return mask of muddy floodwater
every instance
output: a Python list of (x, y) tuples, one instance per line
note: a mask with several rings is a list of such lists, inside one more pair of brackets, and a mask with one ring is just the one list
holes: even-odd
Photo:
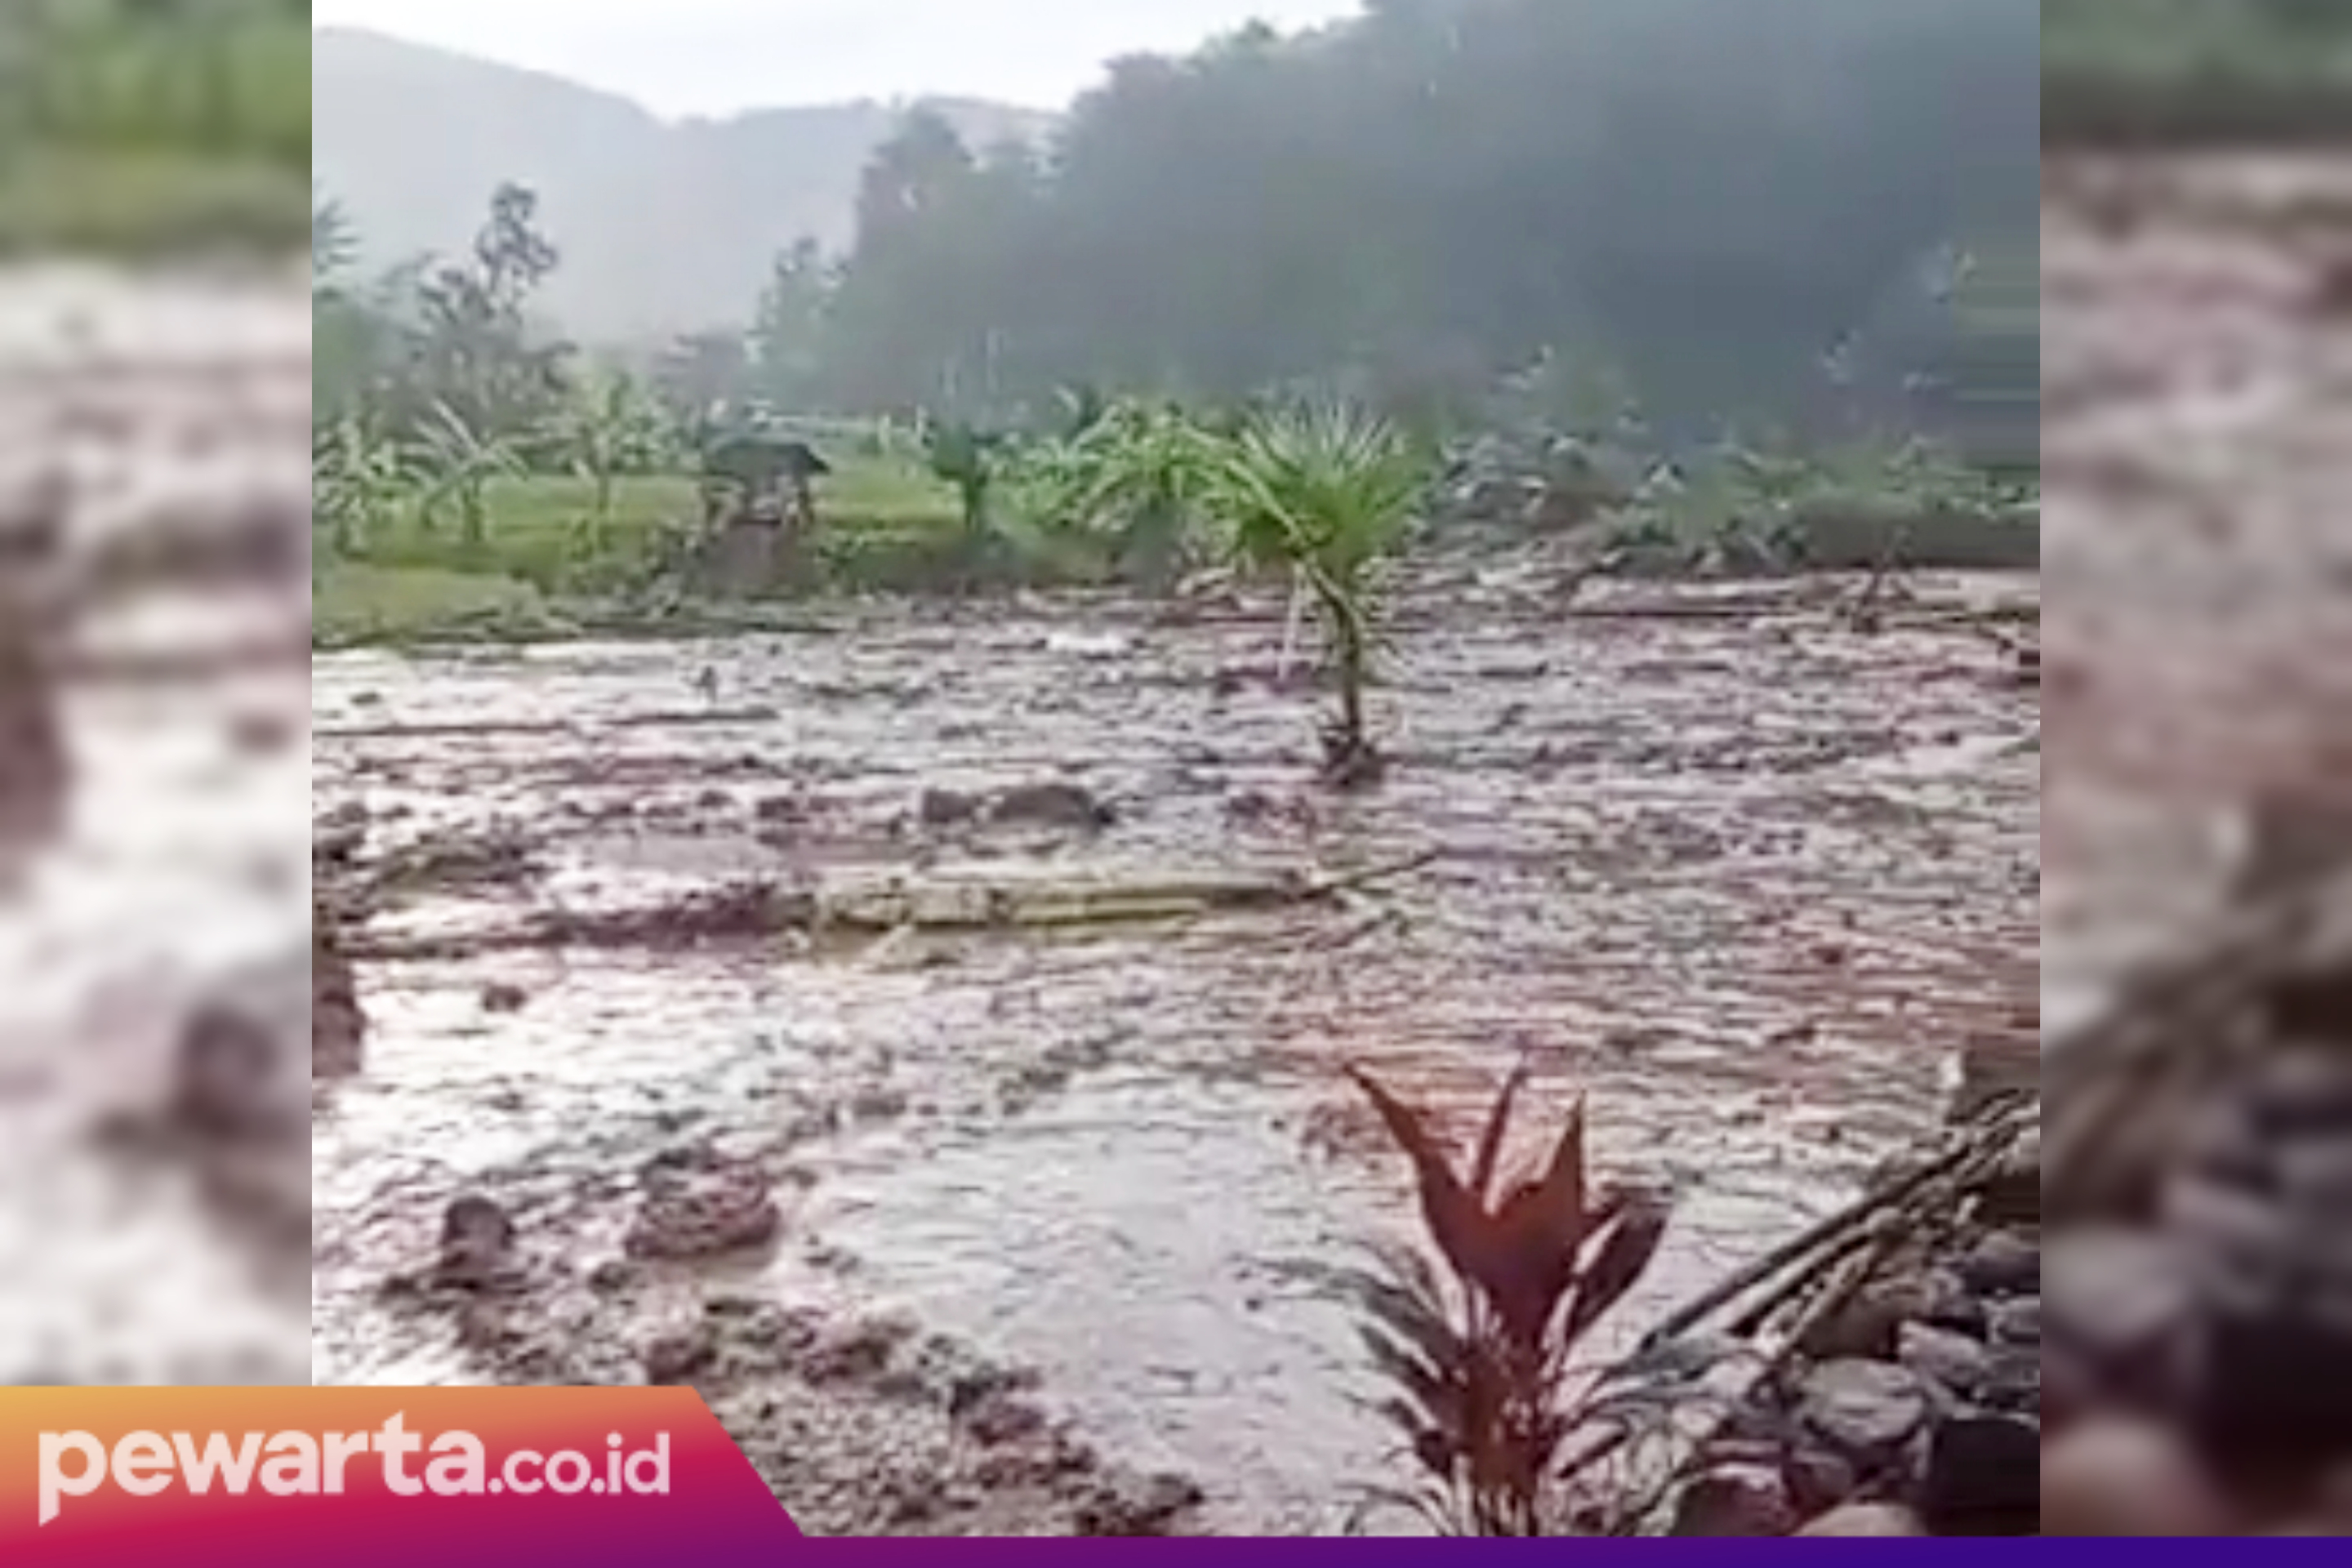
[[(1397, 662), (1375, 705), (1396, 765), (1384, 789), (1349, 800), (1308, 791), (1315, 697), (1272, 683), (1279, 606), (1179, 626), (1120, 603), (866, 615), (797, 636), (446, 658), (338, 655), (314, 667), (315, 811), (383, 860), (469, 843), (461, 870), (412, 877), (362, 927), (361, 978), (371, 1025), (366, 1073), (322, 1096), (315, 1116), (315, 1373), (320, 1381), (459, 1380), (499, 1375), (434, 1318), (387, 1309), (379, 1284), (427, 1253), (452, 1193), (484, 1192), (583, 1271), (617, 1255), (631, 1173), (681, 1140), (790, 1153), (793, 1177), (783, 1249), (723, 1289), (832, 1311), (890, 1310), (1036, 1374), (1045, 1402), (1108, 1455), (1197, 1481), (1208, 1529), (1336, 1529), (1359, 1487), (1396, 1478), (1348, 1322), (1314, 1272), (1412, 1225), (1402, 1174), (1337, 1074), (1349, 1059), (1465, 1114), (1524, 1052), (1555, 1108), (1589, 1090), (1601, 1169), (1672, 1186), (1682, 1205), (1651, 1303), (1682, 1296), (1840, 1199), (1874, 1161), (1934, 1117), (1947, 1055), (1974, 1032), (2032, 1027), (2038, 885), (2038, 703), (1965, 631), (1849, 632), (1801, 593), (1743, 615), (1569, 618), (1542, 574), (1432, 582), (1406, 596)], [(1014, 931), (802, 948), (785, 941), (526, 947), (511, 940), (539, 911), (657, 909), (732, 879), (840, 882), (891, 873), (1156, 877), (1238, 867), (1381, 867), (1429, 852), (1435, 858), (1329, 905), (1051, 939)], [(914, 817), (922, 790), (983, 791), (1055, 778), (1079, 782), (1117, 813), (1107, 830), (936, 836)], [(578, 1314), (579, 1333), (612, 1336), (611, 1376), (640, 1376), (628, 1344), (713, 1281), (698, 1278)], [(2032, 582), (1921, 586), (2031, 597)], [(606, 1364), (575, 1344), (565, 1367)]]
[(2105, 975), (2164, 944), (2210, 910), (2239, 851), (2239, 808), (2258, 795), (2341, 813), (2345, 763), (2352, 749), (2352, 535), (2339, 517), (2352, 474), (2352, 254), (2344, 240), (2352, 209), (2352, 159), (2304, 154), (2053, 159), (2045, 166), (2042, 260), (2044, 377), (2044, 569), (2053, 581), (2048, 640), (2053, 707), (2045, 848), (2053, 879), (2044, 971), (2062, 1010), (2096, 994)]
[[(308, 1216), (307, 1055), (300, 1045), (307, 744), (308, 476), (295, 454), (310, 401), (307, 295), (289, 279), (226, 283), (64, 267), (0, 268), (0, 1383), (220, 1384), (306, 1382), (302, 1252)], [(206, 1017), (235, 1037), (254, 1068), (201, 1128), (185, 1116), (187, 1044)]]

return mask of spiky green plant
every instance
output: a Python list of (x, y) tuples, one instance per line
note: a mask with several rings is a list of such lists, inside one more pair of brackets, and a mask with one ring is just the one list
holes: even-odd
[(1324, 733), (1327, 773), (1336, 784), (1355, 784), (1377, 777), (1380, 761), (1369, 737), (1364, 701), (1378, 636), (1373, 570), (1404, 538), (1434, 474), (1430, 458), (1387, 421), (1346, 404), (1328, 404), (1262, 412), (1243, 422), (1206, 469), (1201, 504), (1230, 529), (1229, 548), (1245, 564), (1290, 572), (1307, 589), (1339, 686), (1339, 713)]

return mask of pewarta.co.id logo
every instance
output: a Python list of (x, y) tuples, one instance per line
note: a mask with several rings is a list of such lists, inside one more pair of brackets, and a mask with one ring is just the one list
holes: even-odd
[(210, 1434), (131, 1432), (109, 1445), (86, 1431), (41, 1432), (37, 1440), (38, 1521), (45, 1527), (59, 1517), (68, 1500), (89, 1499), (108, 1489), (142, 1500), (179, 1491), (190, 1496), (286, 1498), (344, 1494), (353, 1477), (373, 1475), (394, 1497), (514, 1495), (662, 1496), (670, 1489), (670, 1437), (663, 1432), (650, 1447), (625, 1451), (620, 1436), (609, 1436), (603, 1455), (514, 1449), (494, 1464), (485, 1444), (468, 1431), (446, 1431), (429, 1439), (410, 1430), (397, 1413), (373, 1432)]

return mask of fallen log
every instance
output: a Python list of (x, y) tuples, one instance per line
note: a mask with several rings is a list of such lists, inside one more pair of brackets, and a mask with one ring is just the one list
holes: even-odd
[(1051, 879), (903, 879), (831, 889), (781, 888), (751, 882), (709, 889), (652, 906), (592, 911), (543, 910), (466, 931), (437, 917), (431, 935), (363, 931), (346, 933), (345, 952), (363, 963), (447, 959), (491, 952), (579, 947), (677, 948), (780, 936), (872, 938), (907, 931), (944, 934), (1060, 931), (1160, 923), (1344, 902), (1350, 896), (1424, 868), (1439, 857), (1433, 850), (1361, 868), (1336, 873), (1315, 868), (1202, 872), (1127, 881)]

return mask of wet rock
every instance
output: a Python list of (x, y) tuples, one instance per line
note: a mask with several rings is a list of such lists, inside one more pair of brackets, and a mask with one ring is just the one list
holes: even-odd
[(982, 797), (963, 792), (930, 786), (923, 790), (918, 797), (915, 815), (918, 822), (926, 828), (939, 830), (971, 825), (982, 817), (986, 803)]
[(987, 1395), (962, 1414), (960, 1422), (975, 1442), (993, 1448), (1041, 1436), (1049, 1424), (1047, 1415), (1032, 1402), (1002, 1393)]
[(616, 1295), (630, 1289), (639, 1282), (642, 1277), (640, 1267), (635, 1262), (625, 1259), (605, 1259), (590, 1269), (585, 1281), (589, 1289), (600, 1295)]
[(501, 1289), (515, 1281), (518, 1229), (511, 1216), (496, 1201), (480, 1194), (464, 1194), (451, 1201), (445, 1211), (434, 1275), (434, 1282), (446, 1288), (474, 1291)]
[(1205, 1500), (1200, 1487), (1186, 1479), (1169, 1474), (1118, 1479), (1108, 1484), (1076, 1510), (1076, 1533), (1087, 1537), (1137, 1537), (1172, 1534), (1184, 1515)]
[(334, 1079), (356, 1075), (362, 1064), (365, 1019), (359, 1002), (355, 972), (341, 949), (332, 915), (314, 898), (311, 964), (311, 1071), (314, 1079)]
[(1096, 832), (1114, 826), (1118, 821), (1118, 812), (1082, 786), (1058, 781), (1020, 785), (998, 793), (987, 803), (986, 818), (991, 825)]
[(1943, 1299), (1939, 1281), (1921, 1273), (1876, 1281), (1863, 1288), (1844, 1308), (1813, 1326), (1800, 1345), (1801, 1353), (1812, 1360), (1892, 1360), (1896, 1354), (1902, 1328), (1912, 1320), (1931, 1320)]
[(2134, 1231), (2084, 1229), (2052, 1238), (2039, 1298), (2046, 1304), (2045, 1363), (2054, 1374), (2129, 1406), (2169, 1404), (2181, 1390), (2195, 1319), (2192, 1275), (2176, 1250), (2161, 1237)]
[(1906, 1324), (1899, 1333), (1898, 1363), (1928, 1382), (1969, 1401), (1981, 1397), (1993, 1374), (1992, 1355), (1983, 1343), (1962, 1334), (1916, 1322)]
[(1686, 1489), (1679, 1499), (1669, 1533), (1675, 1536), (1718, 1538), (1776, 1538), (1791, 1534), (1800, 1521), (1788, 1480), (1779, 1469), (1766, 1465), (1745, 1465), (1714, 1469)]
[(521, 986), (509, 983), (499, 983), (485, 986), (479, 1002), (484, 1012), (495, 1015), (511, 1015), (520, 1012), (529, 1005), (529, 993)]
[(208, 1141), (230, 1142), (268, 1137), (289, 1129), (289, 1105), (278, 1090), (286, 1042), (278, 1037), (271, 1021), (237, 1005), (232, 998), (219, 998), (202, 1003), (189, 1019), (181, 1042), (172, 1115), (179, 1126)]
[(1920, 1537), (1926, 1533), (1920, 1522), (1911, 1511), (1897, 1505), (1884, 1503), (1858, 1503), (1843, 1506), (1812, 1521), (1799, 1533), (1810, 1537), (1887, 1538)]
[(1799, 1411), (1804, 1425), (1865, 1470), (1891, 1470), (1904, 1466), (1906, 1449), (1926, 1426), (1930, 1411), (1929, 1397), (1918, 1376), (1902, 1366), (1885, 1362), (1847, 1360), (1823, 1363), (1805, 1375), (1799, 1394)]
[(1854, 1466), (1842, 1456), (1810, 1443), (1798, 1445), (1784, 1455), (1780, 1462), (1793, 1504), (1801, 1517), (1811, 1518), (1847, 1501), (1853, 1496), (1860, 1483)]
[(1988, 1377), (1978, 1394), (1987, 1409), (2006, 1414), (2038, 1413), (2042, 1403), (2043, 1368), (2040, 1345), (1996, 1346), (1990, 1351)]
[(645, 1173), (646, 1190), (624, 1244), (629, 1258), (642, 1260), (692, 1261), (767, 1247), (780, 1237), (783, 1221), (769, 1178), (756, 1165), (699, 1152), (682, 1161), (656, 1162)]
[(896, 1319), (865, 1321), (821, 1331), (801, 1355), (795, 1370), (811, 1384), (826, 1384), (871, 1382), (888, 1370), (916, 1331), (914, 1326)]
[(1994, 1231), (1986, 1235), (1957, 1263), (1956, 1273), (1973, 1294), (1996, 1298), (2038, 1292), (2042, 1278), (2042, 1255), (2038, 1243), (2009, 1231)]
[(698, 1324), (692, 1328), (659, 1334), (646, 1344), (638, 1356), (647, 1383), (656, 1385), (684, 1384), (712, 1364), (718, 1352), (715, 1338), (707, 1324)]
[(1999, 1346), (2038, 1347), (2042, 1342), (2042, 1300), (2036, 1296), (2017, 1299), (1995, 1304), (1990, 1310), (1988, 1329), (1991, 1342)]

